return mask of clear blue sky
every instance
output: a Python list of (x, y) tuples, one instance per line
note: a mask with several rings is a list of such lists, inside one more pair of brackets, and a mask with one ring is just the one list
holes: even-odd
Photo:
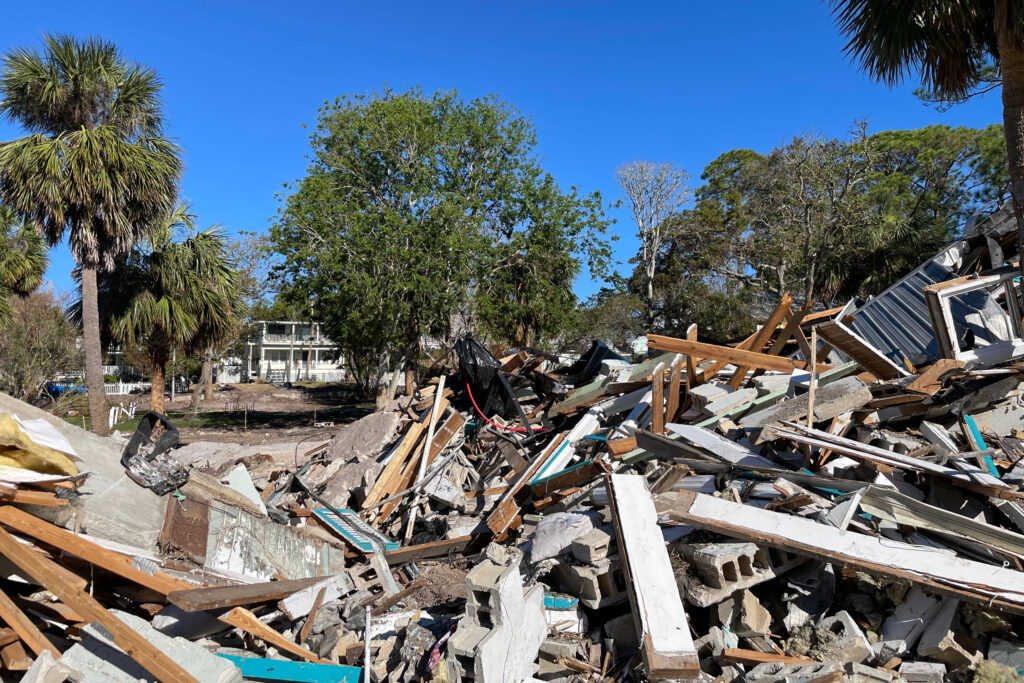
[[(676, 162), (697, 178), (708, 161), (735, 147), (764, 151), (803, 131), (843, 136), (856, 118), (868, 118), (872, 131), (937, 124), (980, 126), (1002, 121), (998, 92), (940, 114), (912, 97), (913, 83), (894, 90), (872, 82), (845, 58), (826, 5), (813, 0), (727, 2), (469, 1), (360, 3), (331, 1), (163, 2), (62, 1), (5, 3), (0, 13), (0, 49), (36, 44), (45, 31), (101, 36), (116, 43), (128, 57), (153, 67), (165, 82), (164, 97), (170, 132), (186, 150), (183, 192), (205, 224), (222, 223), (230, 232), (264, 230), (277, 209), (276, 193), (304, 172), (308, 125), (322, 102), (344, 93), (369, 92), (386, 84), (399, 90), (420, 83), (426, 91), (454, 88), (467, 97), (496, 92), (534, 120), (544, 165), (562, 185), (600, 191), (609, 201), (618, 197), (612, 173), (620, 164), (637, 159)], [(72, 262), (66, 248), (53, 249), (48, 276), (59, 290), (70, 290)], [(616, 210), (617, 258), (622, 263), (635, 254), (636, 243), (627, 213)], [(576, 293), (586, 298), (598, 285), (581, 278)], [(20, 134), (17, 129), (0, 122), (0, 141)]]

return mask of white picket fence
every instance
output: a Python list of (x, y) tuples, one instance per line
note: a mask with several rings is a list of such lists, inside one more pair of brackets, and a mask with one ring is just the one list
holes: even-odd
[(120, 382), (116, 383), (109, 383), (104, 385), (105, 394), (109, 396), (129, 394), (136, 391), (149, 391), (152, 386), (150, 382)]

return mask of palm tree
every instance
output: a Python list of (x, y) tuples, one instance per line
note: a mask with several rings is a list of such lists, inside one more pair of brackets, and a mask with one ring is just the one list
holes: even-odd
[(237, 279), (223, 234), (215, 226), (200, 232), (195, 231), (195, 217), (186, 205), (179, 205), (156, 226), (146, 241), (118, 260), (113, 268), (99, 276), (99, 299), (103, 322), (111, 337), (123, 343), (140, 346), (148, 357), (152, 376), (151, 410), (163, 413), (166, 367), (173, 348), (194, 352), (206, 349), (210, 330), (232, 329), (236, 321)]
[(0, 206), (0, 329), (9, 324), (13, 315), (10, 299), (12, 295), (27, 296), (40, 285), (47, 266), (47, 250), (44, 240), (32, 226), (19, 220), (16, 214), (8, 208)]
[(93, 432), (108, 434), (97, 299), (97, 272), (112, 266), (116, 258), (126, 253), (174, 203), (181, 166), (178, 147), (162, 135), (161, 84), (152, 70), (125, 60), (114, 44), (93, 38), (80, 41), (68, 35), (46, 35), (42, 52), (31, 49), (10, 50), (0, 63), (0, 115), (26, 129), (27, 136), (0, 144), (0, 200), (40, 228), (51, 246), (65, 237), (81, 270), (82, 315), (87, 384)]
[(899, 2), (892, 0), (830, 0), (839, 29), (848, 39), (845, 51), (874, 78), (891, 85), (901, 82), (905, 76), (917, 71), (928, 89), (951, 101), (964, 100), (981, 85), (995, 82), (1002, 85), (1004, 129), (1007, 145), (1012, 198), (1018, 225), (1019, 243), (1024, 254), (1024, 4), (1014, 0), (917, 0), (913, 2)]

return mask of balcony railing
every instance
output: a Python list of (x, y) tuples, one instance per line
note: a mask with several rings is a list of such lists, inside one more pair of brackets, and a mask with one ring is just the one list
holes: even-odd
[[(333, 342), (322, 334), (318, 337), (307, 334), (296, 334), (294, 338), (296, 344), (308, 343), (312, 339), (315, 344), (331, 346)], [(290, 334), (271, 333), (267, 333), (261, 336), (262, 343), (287, 343), (291, 342), (292, 338)]]

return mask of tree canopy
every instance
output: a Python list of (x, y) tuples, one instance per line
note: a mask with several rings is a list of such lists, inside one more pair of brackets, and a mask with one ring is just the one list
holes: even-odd
[(286, 286), (309, 297), (326, 333), (348, 352), (349, 368), (369, 386), (380, 386), (383, 379), (417, 357), (424, 335), (447, 340), (473, 319), (502, 342), (535, 343), (568, 329), (576, 302), (570, 288), (582, 262), (600, 272), (610, 256), (603, 233), (607, 225), (598, 194), (581, 195), (575, 188), (566, 193), (541, 168), (534, 151), (536, 140), (532, 124), (512, 107), (492, 96), (465, 101), (452, 91), (427, 95), (417, 89), (341, 98), (320, 108), (318, 126), (311, 136), (312, 160), (305, 177), (289, 189), (271, 233), (271, 244), (283, 257), (277, 273)]

